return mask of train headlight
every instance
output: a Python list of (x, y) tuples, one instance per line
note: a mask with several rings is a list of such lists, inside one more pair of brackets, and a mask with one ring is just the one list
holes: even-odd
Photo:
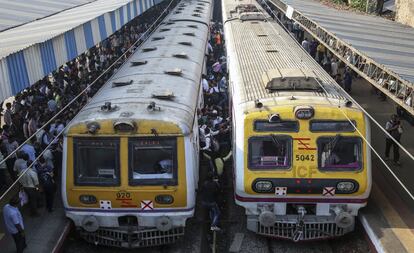
[(97, 203), (97, 198), (95, 196), (91, 195), (80, 195), (79, 199), (81, 203), (86, 204), (93, 204)]
[(253, 187), (256, 192), (270, 192), (272, 190), (273, 186), (272, 182), (271, 181), (263, 180), (259, 180), (254, 183), (254, 187)]
[(339, 182), (336, 187), (338, 191), (345, 192), (350, 192), (354, 191), (355, 187), (355, 184), (352, 182)]
[(169, 195), (158, 195), (155, 197), (155, 201), (160, 204), (170, 204), (174, 202), (174, 200), (173, 196)]
[(169, 217), (163, 216), (158, 218), (157, 218), (155, 222), (156, 224), (156, 228), (161, 231), (165, 232), (170, 230), (173, 226), (173, 222), (172, 221)]
[(96, 217), (91, 215), (92, 216), (86, 216), (82, 221), (82, 228), (83, 228), (88, 232), (96, 232), (99, 228), (99, 222)]
[(299, 106), (295, 108), (295, 115), (297, 119), (303, 119), (301, 120), (309, 119), (313, 117), (315, 112), (313, 108), (309, 106)]

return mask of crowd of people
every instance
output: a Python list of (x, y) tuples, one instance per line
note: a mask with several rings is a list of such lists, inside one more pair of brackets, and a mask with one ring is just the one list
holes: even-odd
[[(44, 202), (47, 210), (52, 213), (54, 205), (54, 198), (57, 188), (58, 176), (61, 170), (62, 156), (62, 142), (61, 133), (76, 114), (102, 86), (125, 60), (145, 40), (148, 35), (157, 25), (151, 26), (155, 21), (162, 22), (160, 15), (167, 6), (168, 2), (164, 2), (153, 7), (121, 28), (115, 33), (75, 59), (65, 64), (41, 80), (15, 95), (12, 102), (1, 102), (0, 106), (4, 121), (0, 123), (0, 193), (4, 192), (9, 186), (19, 178), (20, 190), (18, 201), (13, 197), (10, 204), (6, 205), (3, 212), (6, 225), (8, 221), (14, 222), (21, 215), (16, 209), (19, 205), (28, 203), (31, 216), (37, 216), (39, 209)], [(22, 219), (19, 227), (9, 226), (5, 227), (15, 240), (18, 252), (22, 252), (25, 246), (23, 223)], [(165, 16), (175, 5), (171, 4)], [(105, 69), (112, 67), (104, 74)], [(90, 85), (94, 80), (98, 80), (94, 84)], [(122, 56), (121, 60), (115, 61)]]
[(229, 115), (228, 87), (227, 78), (228, 78), (225, 52), (224, 48), (225, 42), (221, 23), (213, 22), (210, 26), (210, 37), (208, 43), (208, 50), (207, 73), (202, 76), (201, 85), (204, 97), (204, 107), (198, 111), (198, 117), (201, 157), (207, 160), (209, 165), (206, 180), (202, 183), (201, 196), (203, 206), (208, 209), (211, 220), (211, 230), (215, 231), (220, 230), (219, 223), (220, 209), (218, 203), (221, 190), (221, 179), (223, 175), (224, 164), (231, 156), (230, 146), (231, 140), (231, 123)]

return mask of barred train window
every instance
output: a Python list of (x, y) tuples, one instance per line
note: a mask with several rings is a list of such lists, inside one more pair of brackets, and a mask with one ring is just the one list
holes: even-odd
[(291, 165), (292, 144), (292, 140), (289, 136), (275, 135), (270, 136), (256, 137), (249, 138), (249, 152), (248, 156), (249, 168), (253, 170), (258, 169), (289, 169)]
[(322, 137), (317, 140), (318, 152), (318, 166), (320, 170), (339, 171), (356, 171), (361, 169), (363, 160), (362, 155), (362, 140), (358, 137), (346, 137), (338, 135), (330, 137)]
[(154, 138), (131, 138), (129, 141), (129, 164), (130, 168), (129, 179), (130, 185), (177, 185), (177, 152), (176, 147), (177, 145), (176, 138), (160, 137), (156, 137)]
[(111, 138), (74, 138), (74, 167), (75, 185), (106, 185), (115, 186), (120, 184), (119, 149), (119, 139)]

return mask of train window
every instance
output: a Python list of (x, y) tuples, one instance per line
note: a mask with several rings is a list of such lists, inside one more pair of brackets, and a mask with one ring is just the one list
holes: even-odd
[(267, 120), (259, 120), (254, 122), (254, 130), (258, 132), (298, 132), (299, 130), (299, 123), (296, 121), (286, 121), (270, 122)]
[(83, 185), (87, 186), (96, 185), (105, 185), (116, 186), (120, 184), (119, 153), (119, 139), (111, 138), (74, 138), (74, 167), (75, 185)]
[(363, 159), (362, 154), (362, 143), (360, 137), (347, 137), (339, 135), (328, 137), (321, 137), (317, 140), (318, 152), (318, 166), (320, 170), (335, 171), (356, 171), (362, 169), (362, 163)]
[(354, 132), (355, 130), (354, 126), (352, 125), (353, 123), (356, 127), (356, 122), (352, 120), (352, 124), (348, 121), (343, 121), (323, 120), (312, 120), (310, 123), (310, 131), (313, 132)]
[(266, 169), (289, 169), (291, 165), (292, 144), (292, 140), (290, 136), (276, 135), (270, 135), (272, 136), (251, 137), (249, 140), (249, 149), (248, 158), (249, 168), (253, 170)]
[(152, 138), (131, 138), (129, 141), (129, 168), (130, 166), (129, 179), (130, 185), (177, 185), (177, 152), (176, 147), (177, 145), (176, 138), (158, 137)]

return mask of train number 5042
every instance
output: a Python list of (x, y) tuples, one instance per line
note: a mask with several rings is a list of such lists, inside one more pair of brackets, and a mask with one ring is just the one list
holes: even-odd
[(295, 158), (296, 161), (314, 161), (314, 155), (296, 155)]

